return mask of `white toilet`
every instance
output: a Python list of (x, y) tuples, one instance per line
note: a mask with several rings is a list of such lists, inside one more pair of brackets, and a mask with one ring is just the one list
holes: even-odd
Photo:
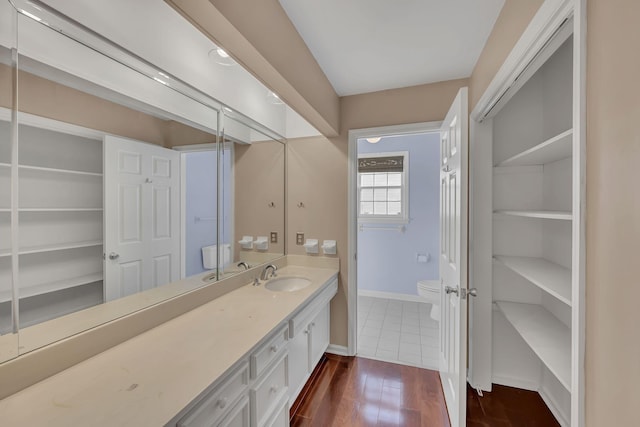
[(430, 317), (438, 322), (440, 319), (440, 283), (436, 280), (422, 280), (417, 282), (417, 289), (418, 295), (425, 299), (426, 301), (432, 305), (430, 313)]

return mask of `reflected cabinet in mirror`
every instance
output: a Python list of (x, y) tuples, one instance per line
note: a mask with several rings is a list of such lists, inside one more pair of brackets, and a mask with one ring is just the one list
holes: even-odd
[(3, 28), (0, 55), (0, 362), (104, 323), (284, 255), (284, 145), (266, 130), (233, 112), (223, 115), (219, 103), (87, 30), (80, 28), (49, 9), (39, 8), (40, 20), (34, 19), (27, 2), (14, 1), (19, 10), (23, 5), (28, 14), (18, 13), (5, 1), (1, 12), (11, 14), (13, 32)]

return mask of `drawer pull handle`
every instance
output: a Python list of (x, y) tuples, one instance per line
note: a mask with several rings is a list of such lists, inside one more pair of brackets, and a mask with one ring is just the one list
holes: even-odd
[(305, 334), (309, 334), (309, 330), (307, 329), (306, 329), (302, 332)]
[(310, 326), (313, 327), (315, 327), (315, 322), (312, 322)]
[(270, 350), (274, 353), (276, 353), (278, 350), (278, 345), (272, 345), (270, 348)]
[(220, 409), (224, 409), (226, 407), (227, 403), (227, 399), (226, 398), (222, 398), (217, 401), (217, 405)]
[(276, 385), (275, 385), (271, 387), (270, 390), (272, 393), (276, 393), (277, 392), (279, 387)]

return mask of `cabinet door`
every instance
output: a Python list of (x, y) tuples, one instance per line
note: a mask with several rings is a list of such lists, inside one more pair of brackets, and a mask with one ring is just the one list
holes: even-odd
[(309, 357), (309, 372), (312, 372), (316, 365), (318, 363), (329, 344), (329, 304), (326, 304), (309, 325), (311, 340), (310, 338)]
[(289, 358), (288, 371), (290, 388), (291, 392), (290, 399), (290, 405), (292, 405), (305, 383), (309, 372), (309, 352), (309, 337), (308, 327), (303, 330), (298, 332), (289, 342)]
[(250, 416), (249, 399), (245, 396), (223, 420), (217, 427), (250, 427)]

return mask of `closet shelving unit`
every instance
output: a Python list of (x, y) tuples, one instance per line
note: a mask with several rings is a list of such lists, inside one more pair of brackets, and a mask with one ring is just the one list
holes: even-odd
[[(554, 375), (566, 390), (570, 392), (571, 386), (571, 336), (570, 327), (561, 321), (542, 304), (496, 300), (496, 306), (549, 371)], [(544, 258), (546, 254), (541, 251), (540, 256), (494, 255), (494, 261), (508, 269), (539, 289), (546, 295), (553, 297), (567, 306), (571, 307), (571, 269)], [(571, 161), (571, 144), (572, 128), (556, 135), (537, 145), (496, 164), (496, 168), (504, 167), (535, 166), (542, 168), (536, 174), (541, 174), (544, 181), (545, 166), (559, 162)], [(545, 210), (514, 210), (496, 209), (493, 214), (521, 217), (524, 222), (529, 219), (543, 221), (572, 221), (573, 217), (571, 211)], [(540, 228), (544, 229), (544, 224), (539, 224)], [(519, 174), (515, 168), (512, 173)]]
[[(19, 224), (11, 224), (19, 227), (19, 294), (22, 299), (103, 281), (103, 196), (102, 141), (35, 126), (20, 125), (18, 149), (18, 212)], [(0, 249), (0, 260), (7, 258), (3, 265), (10, 265), (11, 249), (4, 244)], [(11, 207), (1, 203), (0, 222), (3, 216), (10, 217)], [(11, 299), (11, 291), (3, 288), (0, 292), (0, 302)], [(11, 164), (4, 162), (0, 164), (0, 174), (11, 169)], [(8, 232), (9, 225), (2, 228)]]
[(574, 212), (573, 175), (574, 140), (573, 121), (573, 40), (570, 32), (564, 31), (550, 45), (554, 50), (543, 55), (544, 59), (492, 119), (493, 184), (493, 252), (492, 297), (494, 310), (493, 321), (493, 382), (536, 390), (540, 393), (562, 425), (570, 425), (572, 376), (572, 297)]

